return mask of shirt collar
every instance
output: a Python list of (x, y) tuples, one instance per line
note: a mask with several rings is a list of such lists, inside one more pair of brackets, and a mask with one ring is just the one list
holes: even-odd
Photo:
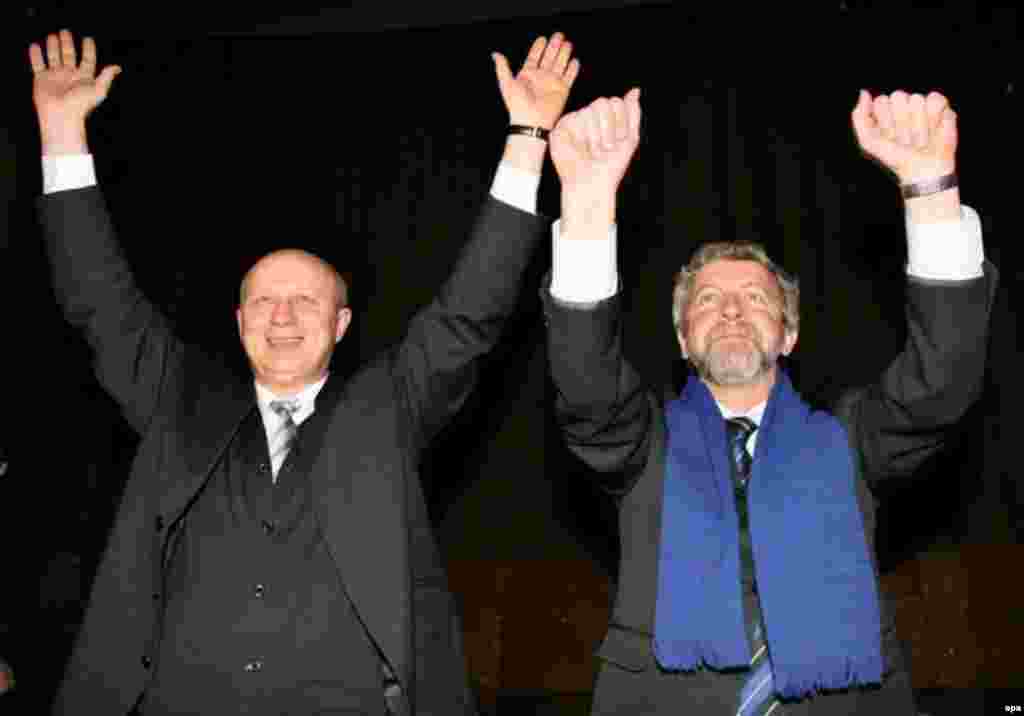
[(281, 418), (269, 407), (270, 402), (276, 400), (295, 400), (299, 406), (292, 418), (296, 425), (300, 424), (314, 412), (315, 406), (315, 399), (325, 384), (329, 373), (319, 380), (306, 386), (295, 395), (283, 397), (276, 394), (256, 381), (255, 386), (258, 406), (266, 424), (272, 424), (280, 422)]
[(720, 402), (716, 401), (724, 419), (739, 417), (746, 417), (750, 419), (760, 427), (767, 405), (766, 401), (754, 406), (749, 410), (744, 412), (734, 411), (730, 409)]

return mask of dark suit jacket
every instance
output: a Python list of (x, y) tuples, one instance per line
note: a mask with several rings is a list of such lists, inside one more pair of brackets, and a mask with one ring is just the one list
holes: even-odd
[[(621, 552), (618, 589), (609, 629), (597, 656), (628, 671), (641, 672), (656, 666), (651, 646), (656, 601), (666, 432), (662, 396), (647, 387), (622, 354), (619, 296), (590, 307), (576, 307), (558, 302), (545, 291), (545, 312), (550, 344), (549, 359), (556, 390), (556, 416), (570, 449), (593, 469), (601, 487), (619, 500)], [(983, 278), (964, 282), (928, 282), (910, 278), (907, 290), (908, 337), (904, 348), (876, 383), (844, 394), (833, 410), (847, 430), (858, 465), (857, 495), (876, 574), (875, 537), (876, 488), (880, 482), (909, 474), (943, 447), (944, 438), (980, 393), (983, 382), (988, 321), (997, 281), (996, 269), (986, 262)], [(882, 611), (883, 650), (891, 668), (899, 668), (899, 645), (893, 630), (893, 615), (883, 596)]]
[[(445, 716), (472, 711), (452, 601), (428, 520), (418, 473), (419, 453), (475, 387), (476, 359), (494, 345), (518, 295), (520, 279), (545, 223), (539, 218), (489, 198), (451, 275), (436, 299), (413, 318), (402, 341), (348, 378), (330, 417), (324, 444), (311, 469), (318, 519), (358, 617), (401, 687), (399, 709), (407, 713)], [(83, 330), (94, 351), (96, 374), (142, 438), (105, 553), (95, 579), (89, 607), (56, 704), (58, 713), (128, 713), (147, 683), (159, 622), (161, 566), (167, 539), (224, 452), (253, 403), (252, 377), (233, 375), (215, 358), (176, 339), (164, 317), (144, 298), (120, 254), (101, 192), (95, 187), (46, 195), (40, 201), (42, 223), (53, 265), (55, 290), (69, 321)]]

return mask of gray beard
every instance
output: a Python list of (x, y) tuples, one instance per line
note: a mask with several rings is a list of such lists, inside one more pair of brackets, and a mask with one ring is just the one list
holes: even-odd
[(770, 372), (778, 357), (762, 350), (755, 340), (751, 347), (743, 350), (729, 350), (714, 346), (703, 354), (690, 353), (689, 360), (699, 377), (707, 382), (722, 386), (736, 386), (757, 383)]

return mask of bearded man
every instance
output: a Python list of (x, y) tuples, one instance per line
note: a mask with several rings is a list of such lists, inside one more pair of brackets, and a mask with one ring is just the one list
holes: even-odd
[(621, 549), (618, 589), (611, 622), (597, 655), (602, 659), (593, 704), (593, 714), (700, 714), (709, 716), (914, 715), (910, 679), (893, 628), (892, 613), (879, 593), (874, 541), (875, 487), (908, 474), (941, 449), (958, 421), (980, 394), (996, 270), (984, 260), (979, 217), (960, 202), (955, 166), (956, 116), (943, 96), (900, 93), (874, 97), (862, 91), (851, 117), (862, 150), (894, 173), (902, 186), (908, 230), (907, 343), (876, 383), (845, 394), (831, 413), (812, 410), (794, 389), (778, 359), (793, 352), (799, 332), (798, 283), (753, 243), (723, 242), (702, 246), (677, 276), (672, 309), (678, 345), (694, 370), (679, 395), (667, 401), (643, 382), (622, 354), (619, 284), (614, 245), (617, 188), (639, 142), (639, 92), (563, 118), (552, 137), (551, 153), (562, 184), (562, 218), (555, 227), (553, 273), (545, 301), (557, 419), (568, 445), (619, 504)]

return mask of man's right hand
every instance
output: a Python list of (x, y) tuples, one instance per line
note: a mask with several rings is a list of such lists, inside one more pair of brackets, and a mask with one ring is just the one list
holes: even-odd
[(562, 233), (567, 238), (581, 238), (594, 232), (605, 233), (615, 219), (615, 199), (618, 187), (638, 146), (641, 115), (638, 89), (633, 89), (624, 98), (598, 99), (582, 110), (565, 115), (552, 132), (550, 152), (562, 185)]
[(33, 98), (40, 127), (43, 155), (88, 153), (85, 128), (85, 119), (107, 96), (114, 78), (122, 69), (118, 66), (107, 66), (96, 76), (96, 44), (90, 37), (83, 38), (81, 63), (78, 61), (73, 34), (67, 30), (47, 36), (45, 56), (40, 44), (32, 43), (28, 49), (33, 76)]

